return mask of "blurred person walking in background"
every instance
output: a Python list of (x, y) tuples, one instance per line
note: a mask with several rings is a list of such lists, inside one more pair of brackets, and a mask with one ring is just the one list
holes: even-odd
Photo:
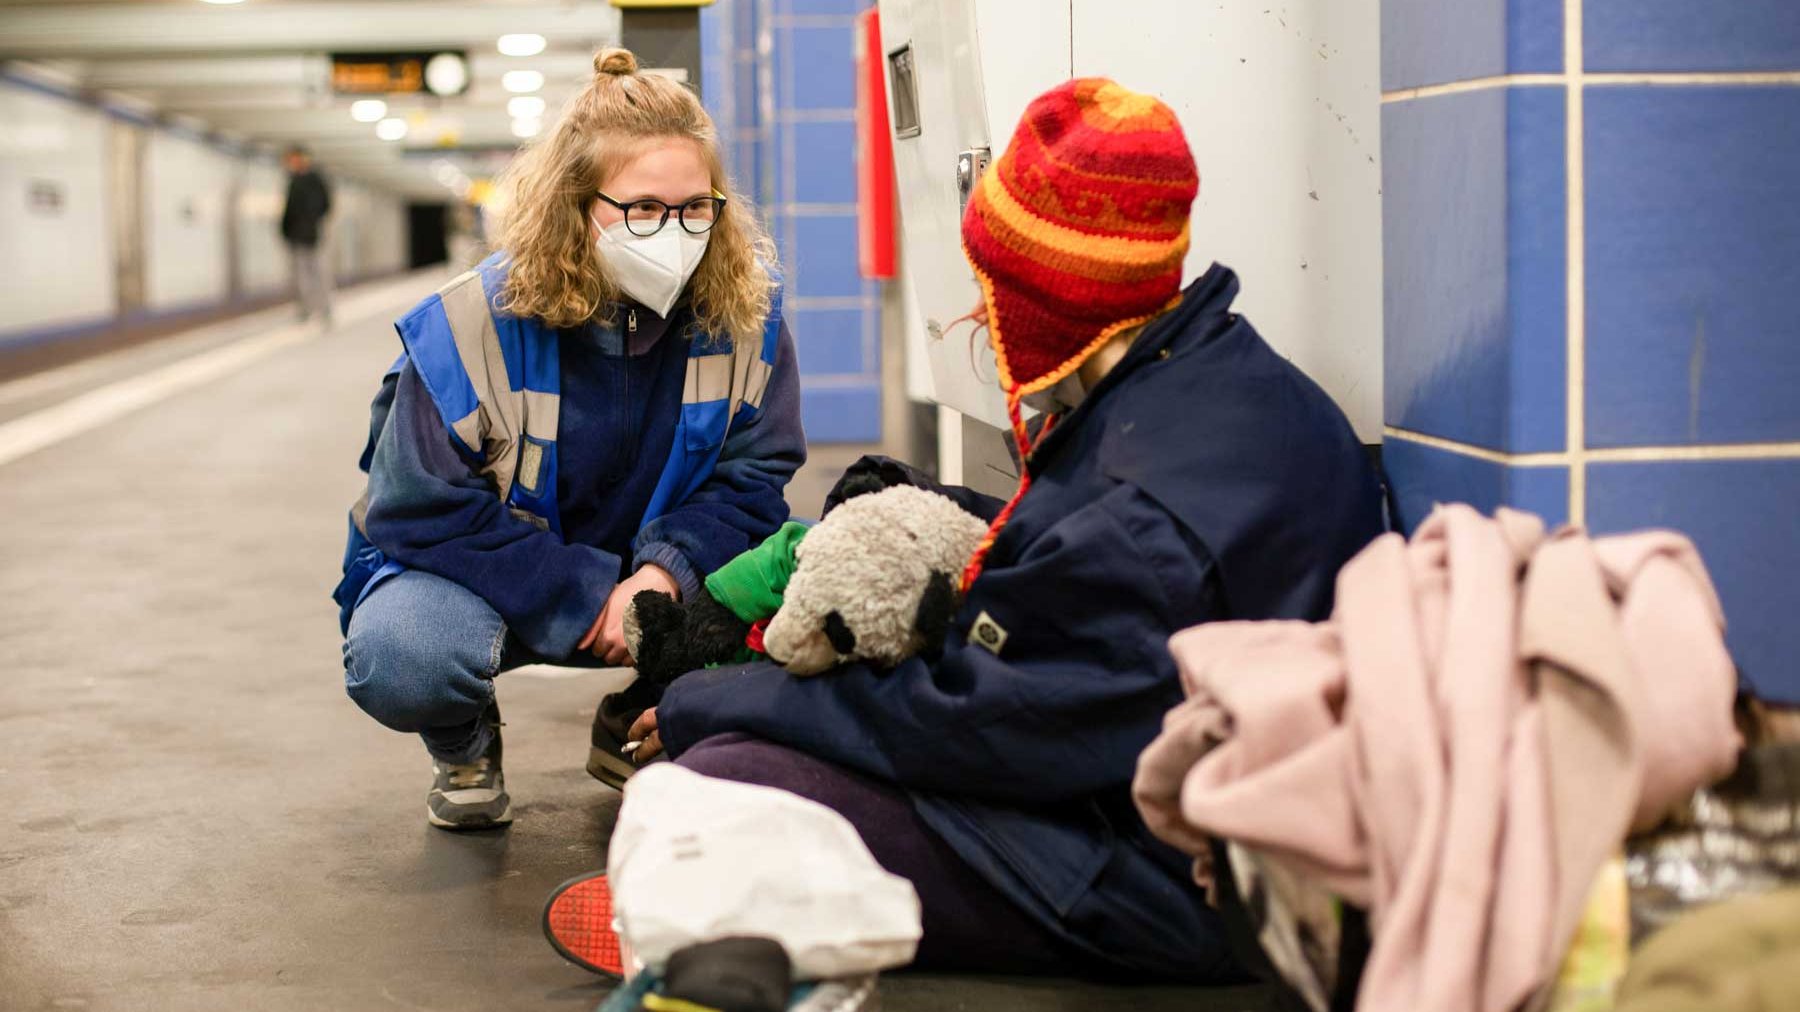
[(285, 154), (285, 166), (290, 175), (289, 188), (281, 225), (281, 233), (288, 246), (300, 317), (303, 322), (316, 314), (327, 328), (331, 325), (330, 286), (330, 271), (323, 262), (320, 248), (323, 223), (331, 208), (330, 190), (322, 176), (312, 165), (311, 157), (305, 149), (294, 145)]

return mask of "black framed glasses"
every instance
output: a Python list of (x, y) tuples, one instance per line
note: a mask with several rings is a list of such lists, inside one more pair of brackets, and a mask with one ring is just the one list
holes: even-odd
[(656, 234), (665, 226), (671, 214), (675, 215), (683, 229), (691, 234), (705, 234), (714, 227), (728, 200), (715, 190), (710, 196), (694, 198), (680, 205), (671, 205), (653, 198), (640, 198), (630, 202), (621, 202), (597, 190), (599, 198), (624, 213), (627, 230), (637, 237), (648, 237)]

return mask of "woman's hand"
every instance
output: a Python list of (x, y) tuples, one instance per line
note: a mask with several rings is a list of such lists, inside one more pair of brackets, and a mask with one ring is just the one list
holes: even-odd
[(666, 570), (652, 564), (646, 564), (631, 577), (617, 584), (610, 594), (589, 630), (578, 645), (578, 649), (588, 650), (612, 666), (626, 666), (634, 663), (624, 639), (623, 622), (625, 611), (635, 595), (644, 590), (653, 590), (679, 600), (680, 590), (675, 580)]
[(650, 761), (662, 752), (663, 748), (657, 724), (656, 707), (651, 707), (643, 712), (630, 728), (627, 735), (628, 740), (642, 743), (630, 754), (631, 761), (640, 766)]

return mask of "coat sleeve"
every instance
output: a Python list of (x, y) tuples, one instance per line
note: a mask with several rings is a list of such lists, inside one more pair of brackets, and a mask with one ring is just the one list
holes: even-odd
[(620, 558), (591, 546), (564, 543), (558, 536), (510, 513), (489, 483), (458, 452), (410, 361), (400, 372), (390, 408), (370, 461), (369, 506), (364, 525), (369, 538), (390, 560), (452, 580), (483, 598), (532, 651), (551, 659), (570, 655), (593, 621), (620, 576)]
[(783, 491), (806, 458), (805, 439), (801, 424), (799, 381), (793, 341), (784, 321), (781, 327), (773, 370), (760, 408), (742, 425), (732, 427), (711, 476), (683, 502), (642, 528), (633, 544), (633, 572), (647, 564), (656, 564), (676, 578), (685, 600), (700, 592), (704, 578), (775, 532), (790, 515)]
[[(695, 672), (672, 683), (658, 709), (662, 738), (673, 755), (714, 734), (737, 731), (765, 737), (906, 787), (1013, 804), (1051, 803), (1128, 785), (1136, 759), (1182, 694), (1166, 640), (1177, 629), (1219, 616), (1221, 610), (1210, 556), (1192, 535), (1152, 500), (1127, 485), (1051, 525), (1005, 567), (989, 569), (976, 583), (942, 657), (933, 664), (915, 657), (888, 673), (853, 664), (828, 675), (798, 679), (769, 664)], [(984, 612), (1008, 631), (998, 655), (967, 640), (967, 622)]]

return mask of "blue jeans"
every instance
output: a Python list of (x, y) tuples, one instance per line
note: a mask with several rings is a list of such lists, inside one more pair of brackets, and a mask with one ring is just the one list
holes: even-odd
[(495, 697), (494, 677), (502, 671), (527, 664), (545, 662), (603, 668), (605, 662), (581, 651), (566, 659), (540, 658), (511, 635), (500, 615), (478, 595), (447, 579), (411, 569), (382, 582), (355, 609), (343, 647), (347, 694), (369, 715), (393, 730), (420, 734), (432, 756), (449, 763), (470, 763), (486, 749), (494, 731), (480, 716)]

